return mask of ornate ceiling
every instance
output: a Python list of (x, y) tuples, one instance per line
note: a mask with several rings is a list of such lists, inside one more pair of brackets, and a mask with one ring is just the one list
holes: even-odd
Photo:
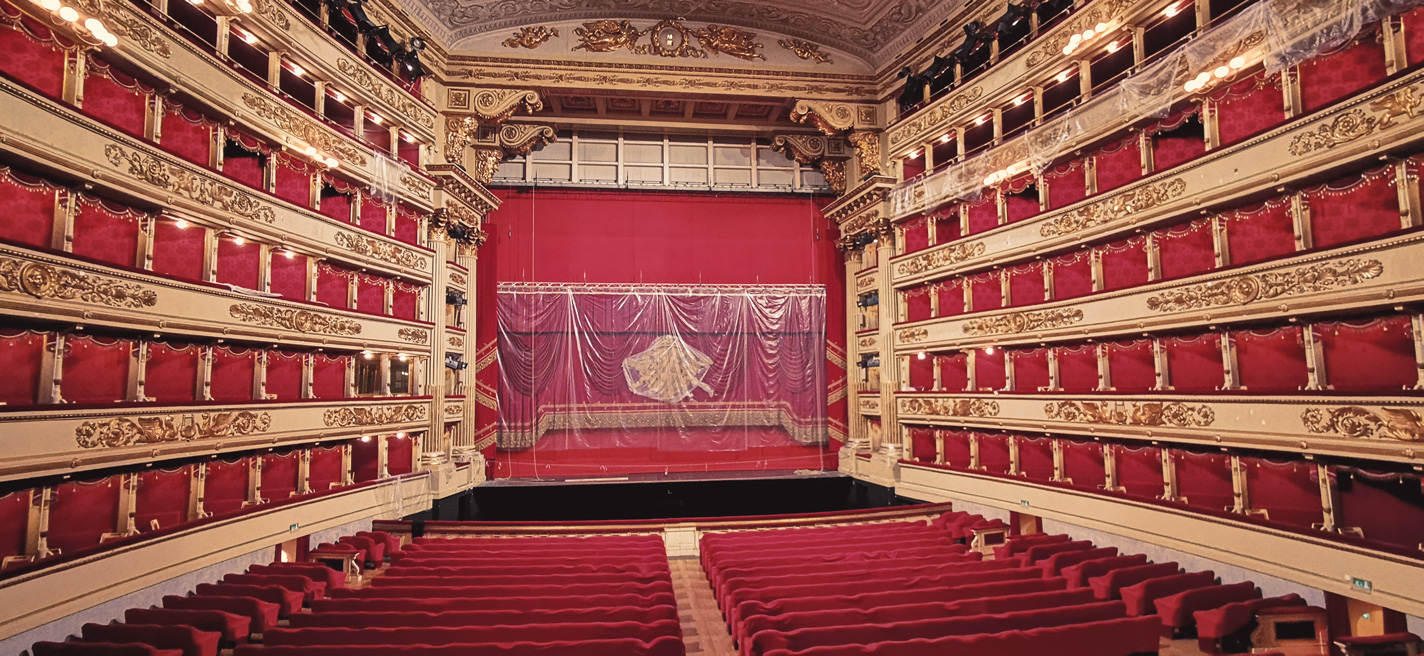
[(507, 32), (516, 27), (566, 21), (592, 21), (604, 19), (670, 19), (726, 25), (797, 37), (851, 54), (874, 65), (883, 62), (952, 12), (962, 0), (751, 0), (396, 0), (397, 4), (455, 51), (463, 50), (459, 41), (491, 32)]

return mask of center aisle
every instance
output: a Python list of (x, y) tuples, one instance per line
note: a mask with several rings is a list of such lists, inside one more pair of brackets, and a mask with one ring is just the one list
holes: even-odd
[(669, 558), (673, 584), (686, 648), (688, 656), (737, 656), (737, 652), (719, 609), (706, 574), (696, 556)]

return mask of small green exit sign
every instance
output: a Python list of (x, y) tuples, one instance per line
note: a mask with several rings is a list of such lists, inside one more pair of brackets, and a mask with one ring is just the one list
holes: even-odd
[(1365, 592), (1372, 592), (1373, 588), (1372, 581), (1359, 578), (1351, 577), (1352, 588)]

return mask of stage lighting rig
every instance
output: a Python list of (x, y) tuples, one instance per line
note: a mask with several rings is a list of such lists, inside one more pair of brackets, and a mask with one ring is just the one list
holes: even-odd
[(405, 46), (399, 46), (399, 51), (393, 50), (405, 74), (412, 80), (418, 80), (429, 75), (419, 58), (420, 54), (427, 46), (421, 37), (412, 37)]

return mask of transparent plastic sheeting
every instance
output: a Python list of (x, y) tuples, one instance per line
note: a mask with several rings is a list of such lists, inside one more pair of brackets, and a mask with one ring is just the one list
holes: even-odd
[(1239, 14), (1210, 29), (1109, 90), (1001, 146), (920, 179), (902, 184), (892, 194), (892, 213), (897, 218), (961, 198), (978, 198), (989, 177), (1002, 172), (1040, 174), (1063, 154), (1080, 146), (1085, 138), (1103, 135), (1117, 126), (1143, 119), (1165, 117), (1185, 91), (1185, 83), (1240, 56), (1245, 59), (1245, 68), (1261, 63), (1267, 73), (1273, 74), (1346, 44), (1368, 25), (1422, 4), (1424, 0), (1264, 0), (1244, 8)]
[(626, 459), (629, 453), (643, 454), (655, 465), (658, 458), (694, 466), (703, 452), (708, 463), (734, 464), (747, 450), (784, 448), (814, 451), (827, 443), (827, 377), (825, 361), (825, 287), (820, 285), (760, 286), (715, 286), (500, 283), (497, 294), (499, 386), (498, 401), (498, 448), (503, 451), (535, 451), (534, 457), (558, 451), (583, 451), (583, 461)]

